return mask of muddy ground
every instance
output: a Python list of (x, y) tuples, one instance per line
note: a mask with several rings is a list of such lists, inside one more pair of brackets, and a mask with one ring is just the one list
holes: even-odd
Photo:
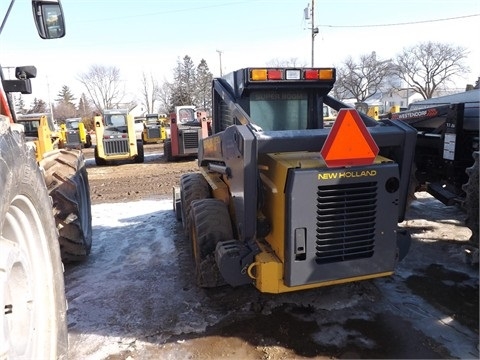
[(196, 160), (166, 163), (161, 145), (145, 145), (145, 164), (125, 163), (100, 167), (94, 165), (92, 149), (85, 149), (93, 207), (94, 238), (91, 257), (85, 262), (66, 267), (66, 288), (69, 305), (69, 359), (257, 359), (416, 358), (478, 358), (479, 315), (478, 266), (469, 264), (464, 251), (471, 232), (463, 226), (463, 214), (456, 208), (447, 208), (427, 194), (418, 192), (402, 226), (409, 229), (413, 237), (413, 243), (409, 253), (392, 277), (280, 295), (261, 294), (251, 286), (202, 290), (195, 286), (189, 245), (185, 240), (181, 224), (176, 221), (171, 204), (172, 188), (183, 173), (196, 170)]

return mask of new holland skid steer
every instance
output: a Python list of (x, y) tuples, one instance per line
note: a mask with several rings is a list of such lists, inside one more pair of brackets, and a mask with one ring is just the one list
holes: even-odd
[[(182, 175), (178, 188), (173, 191), (175, 212), (192, 244), (197, 284), (202, 287), (213, 287), (225, 284), (233, 286), (252, 284), (262, 292), (280, 293), (392, 275), (396, 265), (408, 252), (411, 236), (397, 226), (404, 218), (417, 131), (404, 123), (387, 120), (375, 121), (327, 95), (335, 83), (335, 68), (245, 68), (213, 80), (213, 108), (212, 135), (200, 140), (198, 155), (199, 172)], [(339, 112), (331, 127), (324, 128), (323, 109), (324, 104)]]

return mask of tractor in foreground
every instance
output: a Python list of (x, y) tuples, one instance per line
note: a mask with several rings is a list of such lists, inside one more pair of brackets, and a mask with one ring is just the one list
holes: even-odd
[[(0, 209), (0, 307), (4, 309), (0, 313), (0, 359), (62, 359), (67, 357), (68, 339), (62, 257), (65, 262), (84, 259), (90, 251), (92, 236), (89, 187), (83, 154), (78, 150), (59, 149), (56, 136), (51, 133), (46, 116), (28, 122), (29, 128), (17, 122), (13, 99), (14, 93), (32, 94), (31, 79), (36, 76), (36, 68), (32, 66), (15, 67), (15, 79), (7, 79), (0, 68), (1, 87), (0, 92), (0, 178), (1, 186)], [(44, 39), (62, 38), (65, 34), (65, 26), (62, 8), (58, 0), (33, 1), (32, 6), (33, 14), (39, 36)], [(14, 4), (12, 0), (2, 22), (0, 34)]]
[[(397, 225), (404, 219), (409, 189), (409, 182), (417, 132), (407, 124), (387, 120), (375, 120), (336, 100), (328, 95), (335, 82), (335, 68), (245, 68), (213, 80), (213, 105), (212, 134), (200, 140), (198, 155), (198, 172), (182, 175), (179, 186), (173, 189), (174, 210), (192, 246), (197, 286), (214, 287), (226, 284), (233, 286), (252, 284), (263, 293), (281, 293), (393, 275), (396, 264), (407, 255), (411, 236)], [(324, 127), (323, 110), (324, 103), (339, 113), (330, 128)]]

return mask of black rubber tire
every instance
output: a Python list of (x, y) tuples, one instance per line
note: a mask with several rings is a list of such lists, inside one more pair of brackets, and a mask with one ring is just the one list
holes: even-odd
[(88, 134), (86, 136), (86, 142), (84, 146), (84, 148), (90, 148), (92, 145), (92, 141), (91, 136), (92, 135)]
[(48, 153), (40, 163), (40, 167), (44, 169), (45, 182), (50, 195), (52, 199), (56, 225), (59, 232), (59, 240), (62, 258), (64, 262), (82, 261), (86, 259), (90, 252), (92, 244), (92, 221), (90, 191), (88, 177), (82, 152), (77, 150), (59, 150)]
[(164, 143), (164, 156), (167, 161), (168, 162), (172, 162), (175, 160), (172, 154), (171, 140), (170, 139), (166, 139)]
[(137, 140), (137, 156), (135, 156), (134, 162), (137, 163), (144, 163), (144, 146), (142, 141), (141, 140)]
[(107, 165), (107, 161), (104, 159), (99, 157), (97, 146), (95, 146), (94, 150), (94, 154), (95, 162), (97, 166), (103, 166)]
[(192, 202), (190, 211), (191, 225), (191, 236), (193, 255), (195, 263), (196, 282), (199, 287), (210, 288), (227, 284), (220, 273), (215, 260), (215, 249), (218, 242), (224, 240), (229, 240), (233, 238), (233, 232), (227, 206), (223, 201), (212, 198), (207, 199), (196, 200)]
[(183, 174), (180, 179), (181, 212), (181, 218), (185, 234), (189, 239), (190, 233), (190, 219), (189, 215), (191, 204), (194, 200), (205, 199), (211, 197), (209, 184), (208, 183), (201, 173), (189, 173), (187, 174)]
[(469, 240), (475, 245), (478, 246), (479, 242), (479, 193), (478, 195), (479, 187), (479, 152), (477, 151), (472, 154), (474, 159), (474, 163), (471, 167), (466, 169), (466, 172), (469, 177), (467, 183), (463, 185), (463, 189), (466, 195), (464, 205), (464, 209), (467, 215), (465, 222), (466, 226), (473, 232)]
[(173, 187), (172, 191), (173, 209), (177, 221), (181, 221), (182, 219), (181, 205), (180, 188), (176, 187)]
[(0, 180), (2, 191), (0, 198), (0, 279), (0, 306), (4, 309), (0, 315), (0, 326), (3, 330), (0, 336), (2, 354), (8, 359), (52, 359), (67, 358), (67, 337), (66, 306), (63, 271), (51, 203), (42, 175), (36, 162), (34, 153), (25, 145), (23, 135), (10, 130), (10, 125), (4, 120), (0, 119)]

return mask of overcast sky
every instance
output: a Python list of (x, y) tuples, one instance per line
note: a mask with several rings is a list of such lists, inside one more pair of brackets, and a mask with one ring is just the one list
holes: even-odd
[[(297, 64), (310, 66), (312, 53), (311, 20), (305, 20), (304, 10), (313, 1), (301, 0), (246, 0), (242, 1), (226, 0), (117, 0), (63, 0), (67, 33), (64, 39), (45, 41), (38, 38), (33, 22), (29, 0), (17, 0), (0, 38), (1, 66), (37, 65), (38, 75), (33, 84), (34, 96), (47, 100), (48, 94), (54, 99), (63, 85), (69, 86), (77, 97), (84, 90), (77, 79), (79, 74), (87, 72), (92, 64), (118, 67), (129, 93), (139, 93), (141, 72), (155, 75), (160, 80), (169, 79), (177, 61), (189, 54), (196, 66), (204, 58), (214, 76), (220, 75), (220, 57), (223, 73), (250, 66), (264, 66), (273, 59), (297, 59)], [(316, 0), (314, 4), (314, 25), (320, 30), (314, 41), (315, 66), (339, 66), (349, 56), (355, 58), (373, 51), (382, 59), (392, 58), (405, 47), (428, 41), (442, 42), (467, 48), (470, 54), (467, 62), (472, 71), (463, 79), (458, 79), (456, 86), (463, 89), (467, 83), (473, 83), (480, 75), (480, 43), (477, 36), (480, 31), (480, 0), (366, 0)], [(2, 17), (10, 1), (0, 1)]]

